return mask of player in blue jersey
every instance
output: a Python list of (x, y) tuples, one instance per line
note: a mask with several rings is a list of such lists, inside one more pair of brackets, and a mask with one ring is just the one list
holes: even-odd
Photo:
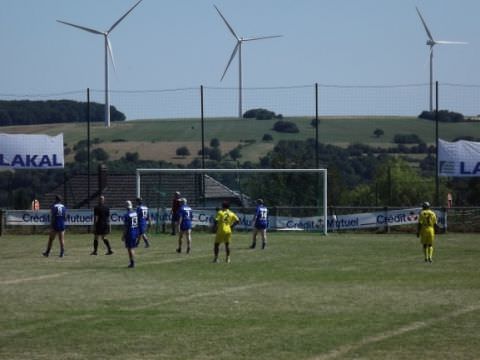
[(149, 210), (147, 206), (143, 204), (143, 202), (141, 198), (140, 197), (136, 199), (137, 205), (138, 224), (139, 225), (138, 230), (138, 241), (137, 246), (142, 239), (143, 239), (146, 248), (150, 247), (148, 238), (146, 234), (150, 220), (149, 222)]
[(66, 207), (62, 204), (62, 200), (61, 196), (57, 195), (55, 197), (55, 201), (51, 208), (50, 213), (50, 227), (51, 227), (46, 251), (43, 252), (43, 256), (48, 257), (50, 253), (54, 239), (57, 235), (59, 240), (60, 246), (60, 252), (59, 256), (63, 257), (65, 252), (64, 249), (65, 221), (66, 223)]
[(187, 204), (186, 198), (179, 199), (180, 207), (178, 213), (178, 233), (179, 233), (177, 253), (181, 253), (182, 249), (182, 240), (185, 235), (187, 242), (187, 248), (186, 250), (187, 254), (190, 253), (192, 240), (191, 235), (192, 223), (193, 217), (192, 210)]
[(126, 201), (127, 212), (124, 216), (124, 225), (123, 240), (129, 256), (130, 263), (128, 267), (131, 268), (135, 267), (135, 249), (137, 245), (138, 235), (138, 224), (139, 224), (137, 212), (133, 208), (131, 201)]
[(267, 241), (266, 233), (268, 225), (268, 210), (264, 203), (263, 199), (257, 199), (256, 204), (257, 204), (254, 216), (252, 220), (253, 232), (252, 244), (251, 244), (250, 248), (253, 249), (256, 247), (256, 242), (257, 234), (260, 233), (262, 240), (262, 249), (265, 249)]

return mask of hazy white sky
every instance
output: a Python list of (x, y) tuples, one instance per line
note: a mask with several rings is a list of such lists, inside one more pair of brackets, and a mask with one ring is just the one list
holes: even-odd
[[(110, 74), (110, 89), (115, 90), (135, 90), (166, 89), (204, 86), (217, 87), (237, 87), (237, 64), (235, 60), (221, 83), (220, 78), (235, 44), (234, 39), (213, 7), (214, 2), (241, 37), (282, 34), (282, 38), (246, 43), (243, 48), (244, 84), (246, 88), (319, 84), (342, 85), (396, 85), (428, 83), (428, 48), (425, 43), (427, 38), (414, 7), (419, 6), (435, 39), (470, 42), (465, 46), (436, 46), (435, 51), (435, 76), (439, 82), (480, 85), (480, 0), (244, 0), (240, 1), (222, 0), (145, 0), (112, 32), (111, 36), (117, 71)], [(89, 88), (104, 90), (103, 41), (101, 37), (57, 23), (58, 19), (106, 31), (136, 0), (0, 0), (2, 7), (0, 14), (0, 99), (7, 94), (40, 94), (73, 91)]]

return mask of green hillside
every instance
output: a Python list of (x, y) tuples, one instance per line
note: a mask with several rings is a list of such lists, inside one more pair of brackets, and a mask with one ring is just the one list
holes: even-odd
[[(182, 144), (197, 150), (201, 141), (201, 124), (199, 119), (177, 119), (175, 120), (141, 120), (117, 123), (112, 123), (111, 128), (104, 128), (102, 124), (91, 124), (91, 139), (100, 139), (98, 146), (103, 147), (110, 143), (115, 143), (117, 153), (120, 157), (122, 146), (128, 147), (126, 142), (135, 142), (140, 150), (141, 157), (160, 159), (164, 157), (153, 144), (163, 143), (162, 150), (170, 144), (175, 148)], [(428, 144), (433, 144), (435, 140), (435, 122), (411, 117), (321, 117), (319, 128), (319, 142), (327, 144), (331, 144), (343, 147), (353, 143), (362, 143), (374, 146), (388, 147), (395, 146), (393, 139), (396, 134), (415, 134)], [(311, 117), (284, 118), (284, 120), (294, 122), (299, 127), (299, 133), (293, 134), (279, 133), (272, 130), (275, 120), (236, 119), (232, 118), (213, 118), (205, 120), (205, 145), (209, 146), (210, 139), (216, 138), (220, 141), (222, 152), (227, 151), (236, 145), (242, 144), (242, 160), (255, 160), (267, 152), (280, 140), (303, 140), (315, 137), (315, 129), (311, 125)], [(68, 147), (73, 147), (78, 141), (87, 139), (87, 127), (85, 123), (15, 126), (2, 127), (2, 131), (8, 133), (40, 133), (53, 134), (64, 133), (64, 140)], [(451, 140), (460, 136), (471, 136), (480, 138), (480, 126), (473, 122), (463, 122), (461, 123), (440, 123), (439, 134), (442, 139)], [(273, 142), (262, 142), (263, 135), (267, 133), (273, 135)], [(384, 135), (377, 137), (373, 134), (376, 129), (383, 129)], [(190, 157), (195, 157), (197, 153), (192, 153)], [(156, 152), (149, 156), (149, 152)]]

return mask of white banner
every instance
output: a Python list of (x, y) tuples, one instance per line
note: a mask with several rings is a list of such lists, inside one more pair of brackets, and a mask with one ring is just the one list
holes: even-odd
[(448, 177), (475, 177), (480, 176), (480, 142), (474, 142), (461, 140), (454, 142), (449, 142), (439, 139), (438, 158), (438, 175)]
[(43, 169), (64, 168), (64, 152), (63, 133), (55, 136), (28, 134), (10, 134), (0, 133), (0, 168), (31, 169)]
[[(390, 226), (410, 225), (418, 223), (418, 216), (421, 210), (420, 208), (408, 208), (410, 209), (393, 210), (345, 215), (331, 216), (327, 217), (327, 226), (329, 231), (336, 230), (354, 230)], [(277, 216), (271, 216), (269, 220), (269, 228), (280, 230), (316, 230), (321, 231), (323, 227), (323, 216), (301, 218)], [(29, 211), (11, 210), (6, 212), (6, 225), (50, 225), (50, 210)], [(67, 210), (67, 225), (93, 225), (93, 211), (86, 210)], [(193, 210), (193, 226), (212, 226), (215, 215), (215, 210)], [(169, 209), (157, 211), (150, 208), (150, 217), (151, 223), (170, 224), (171, 220)], [(122, 209), (110, 209), (110, 225), (123, 225), (123, 220), (126, 210)], [(251, 229), (253, 215), (236, 212), (240, 219), (239, 229)], [(446, 227), (446, 212), (434, 210), (437, 215), (438, 222), (442, 227)]]

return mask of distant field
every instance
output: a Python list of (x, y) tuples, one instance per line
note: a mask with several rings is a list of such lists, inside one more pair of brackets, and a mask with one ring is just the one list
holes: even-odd
[(194, 247), (191, 255), (175, 254), (176, 239), (168, 235), (153, 235), (151, 249), (138, 248), (138, 268), (127, 270), (127, 256), (116, 234), (111, 236), (115, 252), (113, 256), (90, 256), (91, 236), (67, 234), (67, 256), (61, 259), (56, 256), (58, 248), (56, 242), (50, 259), (41, 256), (46, 240), (45, 236), (1, 236), (2, 258), (0, 269), (0, 359), (29, 359), (276, 359), (475, 359), (480, 353), (478, 326), (480, 319), (480, 279), (478, 275), (478, 257), (480, 246), (477, 235), (461, 234), (442, 235), (438, 238), (433, 264), (424, 264), (418, 241), (413, 235), (333, 234), (326, 236), (304, 233), (271, 233), (267, 250), (249, 250), (250, 233), (234, 233), (232, 264), (212, 264), (212, 235), (194, 233)]
[[(108, 130), (101, 124), (94, 124), (91, 128), (91, 137), (100, 139), (105, 142), (99, 146), (104, 147), (106, 143), (121, 140), (136, 142), (143, 158), (172, 161), (172, 154), (180, 142), (191, 149), (199, 149), (201, 141), (201, 126), (199, 118), (182, 120), (142, 120), (118, 123), (114, 122)], [(410, 117), (353, 117), (347, 118), (329, 117), (320, 119), (319, 142), (345, 147), (353, 143), (362, 143), (374, 146), (388, 147), (393, 145), (393, 137), (397, 134), (417, 134), (425, 143), (433, 144), (435, 140), (434, 122)], [(300, 130), (299, 134), (281, 134), (273, 131), (272, 127), (276, 120), (261, 120), (222, 118), (205, 119), (205, 139), (207, 147), (212, 138), (216, 138), (226, 146), (220, 147), (224, 153), (239, 144), (249, 143), (242, 152), (243, 156), (242, 160), (257, 160), (272, 148), (272, 143), (262, 142), (263, 134), (270, 133), (274, 139), (273, 144), (283, 139), (294, 139), (303, 140), (316, 137), (314, 129), (310, 124), (311, 117), (285, 118), (296, 123)], [(2, 127), (3, 132), (43, 133), (52, 134), (64, 133), (66, 143), (71, 147), (79, 141), (86, 138), (86, 123), (78, 124), (38, 125), (15, 127)], [(452, 124), (440, 123), (439, 134), (441, 138), (448, 140), (467, 135), (480, 138), (480, 127), (478, 123), (465, 123)], [(165, 143), (170, 149), (164, 154), (150, 144), (160, 142)], [(378, 128), (384, 130), (384, 135), (377, 138), (372, 133)], [(191, 161), (198, 151), (191, 151), (192, 157), (178, 161)], [(120, 147), (123, 143), (117, 142), (115, 146)], [(115, 154), (121, 157), (121, 150)]]

